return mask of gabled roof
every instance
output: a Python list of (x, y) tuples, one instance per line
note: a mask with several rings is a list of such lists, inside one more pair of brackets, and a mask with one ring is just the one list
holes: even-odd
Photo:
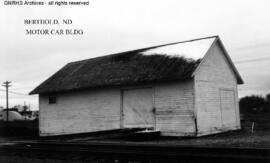
[[(220, 41), (218, 36), (213, 36), (204, 38), (156, 46), (109, 55), (85, 60), (69, 63), (32, 91), (29, 94), (40, 94), (62, 92), (74, 90), (78, 90), (110, 86), (123, 86), (167, 81), (178, 80), (186, 80), (192, 78), (194, 72), (197, 68), (201, 60), (210, 48), (216, 41)], [(240, 76), (226, 52), (226, 57), (231, 65), (237, 77), (237, 81), (241, 84), (243, 82)], [(225, 48), (222, 47), (226, 51)]]

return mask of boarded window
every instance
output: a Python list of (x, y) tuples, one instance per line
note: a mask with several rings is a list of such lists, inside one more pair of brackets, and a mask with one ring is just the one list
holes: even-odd
[(49, 96), (48, 100), (49, 104), (56, 104), (57, 100), (56, 96)]

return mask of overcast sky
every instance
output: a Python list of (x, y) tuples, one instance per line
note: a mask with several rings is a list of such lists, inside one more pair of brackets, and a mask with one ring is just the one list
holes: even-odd
[[(60, 7), (56, 6), (4, 6), (2, 0), (0, 9), (0, 82), (7, 80), (13, 81), (10, 96), (10, 106), (26, 103), (31, 105), (33, 110), (38, 108), (38, 100), (37, 96), (26, 96), (30, 91), (62, 67), (69, 62), (129, 50), (167, 43), (208, 36), (219, 35), (236, 66), (244, 80), (245, 84), (239, 87), (239, 96), (258, 94), (264, 95), (270, 92), (270, 75), (269, 71), (270, 59), (270, 12), (269, 8), (270, 4), (270, 0), (225, 0), (221, 1), (213, 0), (205, 0), (201, 1), (195, 0), (122, 0), (90, 0), (90, 5), (77, 7), (65, 6)], [(53, 28), (53, 26), (28, 26), (23, 24), (25, 19), (43, 19), (72, 19), (74, 23), (70, 26), (62, 26), (62, 28), (75, 28), (84, 29), (84, 36), (25, 36), (25, 28)], [(5, 106), (5, 96), (4, 87), (0, 87), (0, 106)]]

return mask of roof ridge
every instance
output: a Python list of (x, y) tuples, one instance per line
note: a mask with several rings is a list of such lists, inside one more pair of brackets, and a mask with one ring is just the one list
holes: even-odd
[(115, 55), (119, 55), (127, 53), (143, 51), (150, 49), (166, 46), (171, 45), (183, 43), (197, 41), (207, 39), (214, 38), (218, 38), (219, 40), (219, 35), (213, 35), (211, 36), (198, 38), (196, 39), (191, 39), (183, 41), (170, 43), (164, 44), (153, 46), (143, 48), (139, 49), (130, 50), (122, 52), (115, 53), (101, 56), (99, 56), (92, 58), (85, 59), (77, 61), (67, 63), (69, 64), (73, 64), (81, 62), (85, 62), (89, 60), (105, 58), (111, 56)]

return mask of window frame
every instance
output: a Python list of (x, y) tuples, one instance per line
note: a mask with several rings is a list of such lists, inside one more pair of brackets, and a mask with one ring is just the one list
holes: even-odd
[(55, 95), (52, 95), (48, 96), (48, 103), (49, 105), (56, 104), (57, 104), (57, 96)]

